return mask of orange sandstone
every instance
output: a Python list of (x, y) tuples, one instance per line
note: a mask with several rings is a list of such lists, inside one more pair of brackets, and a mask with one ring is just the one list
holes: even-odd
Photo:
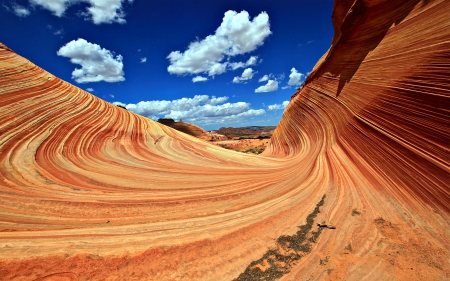
[[(231, 280), (240, 276), (252, 262), (261, 258), (280, 236), (293, 235), (325, 194), (326, 198), (315, 221), (332, 223), (337, 229), (325, 229), (302, 257), (280, 279), (285, 280), (323, 279), (328, 280), (450, 280), (450, 181), (449, 155), (450, 38), (450, 1), (362, 1), (336, 0), (333, 18), (335, 33), (330, 50), (318, 62), (303, 88), (294, 95), (266, 150), (260, 157), (226, 150), (109, 104), (56, 77), (16, 54), (4, 45), (0, 45), (0, 211), (0, 280)], [(261, 264), (262, 271), (270, 265)]]

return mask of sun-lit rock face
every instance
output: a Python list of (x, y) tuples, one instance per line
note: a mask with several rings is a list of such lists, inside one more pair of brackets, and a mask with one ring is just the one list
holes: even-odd
[(317, 64), (302, 90), (294, 95), (265, 152), (260, 157), (223, 149), (107, 103), (45, 71), (0, 44), (0, 280), (259, 280), (256, 276), (266, 276), (266, 280), (363, 280), (445, 280), (450, 278), (450, 183), (449, 155), (450, 38), (450, 1), (339, 1), (335, 3), (333, 19), (336, 33), (331, 48)]

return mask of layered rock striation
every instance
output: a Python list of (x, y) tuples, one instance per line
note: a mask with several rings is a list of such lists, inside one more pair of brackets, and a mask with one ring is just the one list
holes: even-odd
[(450, 58), (450, 1), (360, 1), (336, 0), (333, 15), (335, 33), (330, 50), (320, 59), (301, 90), (294, 95), (262, 156), (249, 155), (223, 149), (105, 102), (45, 71), (0, 44), (0, 222), (0, 280), (234, 280), (290, 280), (320, 279), (337, 280), (445, 280), (450, 278), (450, 169), (449, 136)]

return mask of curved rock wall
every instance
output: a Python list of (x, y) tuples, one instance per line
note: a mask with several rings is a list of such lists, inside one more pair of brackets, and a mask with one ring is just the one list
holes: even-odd
[[(317, 64), (302, 90), (295, 94), (263, 155), (255, 156), (222, 149), (107, 103), (63, 81), (0, 45), (0, 230), (0, 280), (233, 280), (288, 280), (323, 279), (367, 280), (437, 280), (450, 278), (450, 190), (449, 146), (450, 46), (450, 3), (446, 1), (339, 1), (335, 3), (333, 18), (336, 33), (331, 48)], [(323, 223), (336, 228), (317, 228), (315, 223)]]

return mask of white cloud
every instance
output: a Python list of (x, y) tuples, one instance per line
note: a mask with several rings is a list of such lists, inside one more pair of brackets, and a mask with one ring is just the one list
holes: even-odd
[(256, 90), (255, 88), (255, 93), (268, 92), (272, 92), (278, 90), (278, 82), (275, 80), (268, 80), (267, 84), (259, 87)]
[(52, 34), (56, 35), (63, 35), (64, 33), (64, 29), (62, 28), (58, 30), (57, 30)]
[(208, 81), (208, 78), (200, 76), (197, 76), (193, 78), (192, 81), (193, 83), (200, 82), (204, 82)]
[(264, 75), (263, 77), (258, 80), (258, 82), (264, 82), (269, 80), (270, 76), (268, 75)]
[(283, 107), (279, 104), (272, 104), (274, 105), (269, 105), (268, 108), (269, 111), (276, 110), (278, 110), (282, 108)]
[(17, 4), (13, 4), (12, 7), (13, 11), (16, 16), (22, 17), (26, 17), (30, 15), (30, 11), (26, 8), (22, 6)]
[(125, 106), (128, 110), (152, 119), (165, 118), (172, 118), (175, 120), (181, 119), (198, 124), (218, 124), (226, 122), (236, 122), (251, 117), (265, 114), (265, 109), (251, 109), (250, 104), (245, 102), (227, 103), (228, 97), (217, 97), (205, 95), (197, 95), (192, 98), (185, 98), (169, 101), (165, 100), (149, 101), (142, 101), (136, 104), (124, 104), (120, 102), (113, 102), (113, 104)]
[(277, 104), (269, 105), (268, 108), (269, 111), (282, 109), (286, 108), (289, 103), (289, 101), (285, 101), (281, 104)]
[(86, 90), (90, 92), (94, 92), (94, 89), (92, 88), (87, 88)]
[[(125, 16), (125, 14), (122, 8), (122, 3), (126, 1), (123, 0), (88, 0), (92, 7), (88, 7), (87, 10), (88, 17), (91, 17), (92, 22), (95, 24), (108, 23), (112, 23), (116, 22), (122, 24), (126, 23)], [(127, 2), (131, 3), (134, 1), (129, 1)]]
[(288, 81), (288, 85), (291, 86), (299, 85), (305, 77), (305, 75), (301, 73), (297, 72), (298, 71), (294, 68), (291, 69), (291, 74), (289, 76), (290, 80)]
[(245, 69), (240, 77), (234, 77), (233, 81), (231, 82), (236, 83), (243, 83), (241, 82), (246, 81), (252, 79), (252, 78), (256, 72), (254, 72), (252, 68), (248, 68), (246, 69)]
[(70, 58), (72, 63), (82, 65), (81, 69), (76, 68), (72, 73), (72, 79), (79, 83), (96, 82), (102, 81), (111, 82), (125, 81), (124, 75), (122, 58), (121, 54), (114, 57), (114, 53), (99, 46), (99, 45), (88, 42), (86, 40), (79, 38), (81, 39), (71, 41), (59, 49), (57, 53), (58, 55)]
[[(170, 61), (168, 72), (176, 75), (206, 73), (210, 76), (218, 75), (227, 71), (227, 68), (235, 69), (255, 64), (257, 61), (257, 57), (251, 57), (246, 63), (240, 62), (228, 62), (229, 58), (237, 55), (241, 55), (252, 51), (264, 43), (265, 38), (271, 34), (269, 20), (269, 16), (264, 11), (250, 21), (249, 14), (245, 11), (238, 13), (234, 11), (227, 11), (220, 26), (216, 30), (214, 35), (210, 35), (203, 39), (191, 42), (185, 52), (175, 51), (171, 52), (167, 57)], [(224, 61), (227, 56), (228, 60)]]
[(141, 58), (140, 61), (141, 63), (145, 63), (147, 60), (147, 58), (145, 57)]
[(70, 5), (71, 1), (67, 0), (29, 0), (29, 2), (33, 5), (38, 5), (52, 12), (56, 16), (61, 17), (64, 13), (68, 6)]
[(112, 98), (116, 97), (112, 94), (110, 94), (108, 95)]
[(126, 23), (125, 16), (123, 9), (123, 3), (126, 2), (132, 4), (134, 0), (29, 0), (32, 5), (38, 5), (45, 9), (49, 10), (56, 16), (61, 17), (69, 6), (83, 2), (90, 4), (90, 6), (86, 8), (86, 12), (82, 12), (81, 15), (85, 17), (85, 19), (90, 20), (95, 24), (109, 23), (119, 23), (121, 24)]
[[(257, 56), (251, 56), (245, 63), (243, 62), (238, 62), (228, 63), (228, 66), (233, 70), (235, 70), (239, 68), (244, 68), (244, 67), (256, 65), (258, 63), (258, 58)], [(260, 61), (259, 62), (262, 62), (262, 58)]]

